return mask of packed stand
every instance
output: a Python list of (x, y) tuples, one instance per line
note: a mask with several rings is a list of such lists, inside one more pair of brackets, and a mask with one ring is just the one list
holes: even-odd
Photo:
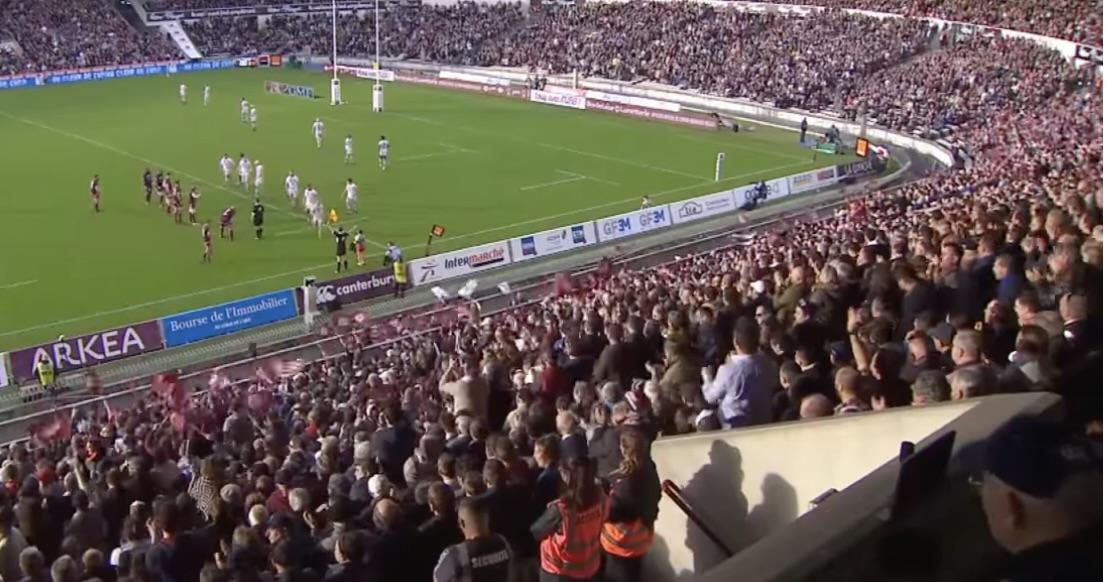
[(970, 0), (838, 0), (805, 0), (802, 4), (875, 11), (900, 14), (912, 17), (931, 17), (951, 21), (971, 23), (1027, 32), (1100, 47), (1102, 43), (1103, 5), (1102, 1), (1076, 0), (1063, 0), (1055, 2), (1044, 2), (1033, 0), (1001, 0), (986, 2)]
[(102, 0), (6, 0), (0, 3), (0, 31), (6, 31), (6, 36), (16, 41), (21, 49), (20, 53), (0, 51), (0, 76), (36, 73), (55, 70), (128, 64), (175, 59), (180, 58), (179, 50), (168, 38), (156, 33), (139, 33), (109, 3)]
[[(523, 15), (518, 6), (509, 4), (483, 5), (464, 3), (448, 6), (392, 7), (382, 13), (381, 49), (384, 56), (466, 64), (483, 64), (493, 60), (494, 54), (488, 46), (491, 40), (502, 38), (523, 22)], [(263, 28), (255, 17), (211, 18), (184, 24), (185, 29), (201, 52), (207, 55), (286, 54), (331, 54), (332, 24), (330, 15), (317, 15), (303, 16), (273, 16)], [(372, 12), (363, 16), (347, 13), (340, 16), (338, 35), (338, 54), (354, 57), (372, 57), (375, 52), (374, 22)]]
[[(271, 580), (456, 580), (475, 567), (491, 579), (567, 576), (585, 578), (603, 569), (607, 580), (637, 580), (661, 494), (648, 445), (656, 437), (1039, 390), (1062, 394), (1071, 427), (1101, 433), (1102, 209), (1102, 97), (1093, 79), (1056, 66), (1049, 50), (997, 39), (950, 47), (944, 61), (919, 60), (917, 86), (955, 91), (953, 102), (918, 101), (919, 117), (889, 118), (892, 124), (924, 122), (954, 106), (958, 141), (975, 155), (965, 168), (856, 198), (832, 218), (779, 225), (731, 247), (646, 270), (603, 270), (577, 279), (560, 276), (546, 299), (488, 316), (465, 304), (445, 327), (372, 349), (374, 328), (343, 330), (343, 352), (318, 363), (266, 362), (253, 378), (229, 379), (216, 372), (204, 387), (185, 387), (172, 376), (159, 376), (142, 404), (130, 410), (89, 409), (34, 427), (34, 445), (3, 451), (0, 532), (9, 549), (3, 579), (207, 582)], [(897, 92), (921, 97), (908, 74), (888, 73)], [(1028, 75), (1017, 87), (995, 61), (1002, 55)], [(961, 77), (927, 74), (946, 66)], [(565, 532), (585, 540), (578, 548)]]
[(1077, 69), (1056, 52), (1036, 49), (1030, 40), (971, 38), (953, 45), (930, 51), (906, 63), (874, 72), (857, 82), (843, 102), (843, 111), (851, 118), (863, 113), (877, 125), (897, 130), (921, 130), (927, 138), (943, 135), (942, 129), (955, 130), (961, 125), (1007, 111), (1033, 112), (1061, 88), (1090, 81), (1091, 67)]

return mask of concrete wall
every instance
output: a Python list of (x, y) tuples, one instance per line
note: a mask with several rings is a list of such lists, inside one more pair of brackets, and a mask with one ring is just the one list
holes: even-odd
[[(980, 403), (971, 401), (938, 406), (887, 411), (659, 440), (651, 450), (662, 479), (669, 479), (682, 488), (692, 507), (704, 517), (711, 527), (732, 549), (741, 551), (766, 535), (786, 525), (807, 511), (810, 501), (831, 488), (843, 490), (898, 455), (900, 441), (919, 441)], [(678, 580), (694, 573), (703, 573), (724, 561), (725, 556), (669, 499), (663, 498), (656, 527), (657, 539), (647, 560), (647, 580)]]

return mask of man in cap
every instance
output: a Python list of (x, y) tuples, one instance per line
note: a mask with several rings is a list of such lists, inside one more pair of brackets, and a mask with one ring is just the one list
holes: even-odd
[(1075, 436), (1059, 424), (1027, 417), (1017, 417), (999, 429), (985, 443), (981, 496), (982, 504), (992, 536), (1012, 556), (1002, 572), (1008, 582), (1060, 580), (1101, 580), (1102, 543), (1101, 526), (1102, 459), (1091, 442)]

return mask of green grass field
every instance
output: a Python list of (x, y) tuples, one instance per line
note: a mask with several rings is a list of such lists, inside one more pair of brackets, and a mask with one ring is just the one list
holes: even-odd
[[(456, 91), (392, 84), (386, 87), (386, 113), (370, 112), (370, 82), (351, 79), (344, 82), (345, 106), (266, 93), (262, 82), (268, 79), (314, 86), (318, 95), (327, 95), (328, 78), (318, 71), (236, 70), (0, 92), (0, 185), (0, 351), (165, 315), (298, 284), (306, 273), (327, 279), (333, 271), (333, 240), (315, 235), (299, 212), (290, 211), (282, 183), (290, 168), (318, 188), (328, 207), (339, 208), (343, 224), (357, 223), (377, 245), (393, 240), (417, 256), (433, 222), (447, 227), (435, 250), (454, 249), (635, 209), (644, 193), (658, 202), (668, 202), (834, 163), (795, 146), (795, 135), (765, 127), (740, 134), (718, 133)], [(144, 204), (140, 177), (144, 169), (172, 171), (186, 191), (195, 183), (201, 190), (199, 217), (215, 219), (228, 204), (239, 208), (237, 242), (215, 241), (214, 264), (202, 265), (199, 229), (175, 224), (156, 207)], [(225, 186), (217, 163), (222, 153), (262, 160), (266, 169), (266, 239), (254, 241), (249, 222), (249, 196), (235, 186)], [(342, 212), (342, 185), (349, 176), (360, 185), (362, 211), (355, 217)], [(392, 141), (392, 167), (385, 173), (377, 167), (375, 142), (382, 133)], [(238, 102), (243, 96), (259, 107), (258, 132), (239, 122)], [(103, 213), (92, 212), (86, 186), (95, 172), (102, 176)], [(316, 150), (310, 123), (319, 115), (328, 126), (325, 146)], [(342, 140), (347, 133), (355, 137), (357, 163), (344, 166)], [(725, 184), (712, 182), (715, 153), (727, 153)], [(189, 84), (190, 103), (182, 107), (176, 97), (181, 81)], [(203, 108), (200, 94), (205, 83), (213, 87), (212, 103)]]

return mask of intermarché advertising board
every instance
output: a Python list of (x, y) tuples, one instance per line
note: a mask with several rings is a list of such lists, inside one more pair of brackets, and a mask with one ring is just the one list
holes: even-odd
[(11, 373), (17, 383), (35, 379), (35, 365), (42, 356), (52, 360), (56, 372), (61, 373), (162, 349), (163, 338), (157, 321), (148, 321), (72, 338), (63, 338), (56, 341), (16, 351), (10, 353)]

